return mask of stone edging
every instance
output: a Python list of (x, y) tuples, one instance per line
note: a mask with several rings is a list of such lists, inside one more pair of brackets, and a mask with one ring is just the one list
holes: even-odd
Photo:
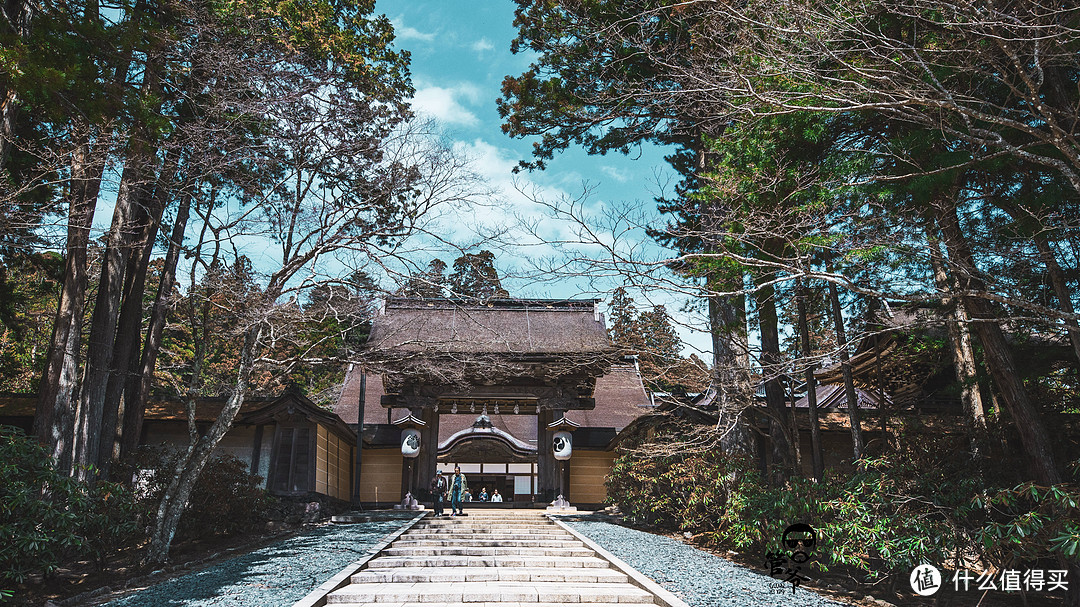
[(357, 572), (369, 561), (416, 524), (428, 512), (422, 512), (395, 531), (388, 535), (376, 545), (369, 549), (364, 557), (347, 565), (346, 567), (293, 605), (293, 607), (323, 607), (326, 603), (326, 598), (328, 594), (347, 585), (350, 581), (351, 576)]
[(574, 536), (602, 558), (610, 562), (614, 568), (627, 575), (631, 583), (648, 592), (652, 593), (656, 598), (657, 603), (665, 607), (690, 607), (685, 602), (611, 553), (603, 548), (594, 541), (560, 521), (556, 515), (546, 514), (547, 518)]

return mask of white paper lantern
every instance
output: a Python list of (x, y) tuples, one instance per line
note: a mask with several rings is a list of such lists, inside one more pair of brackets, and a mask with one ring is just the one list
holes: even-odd
[(564, 461), (570, 459), (572, 452), (572, 448), (571, 433), (564, 431), (554, 433), (552, 444), (553, 453), (556, 460)]
[(402, 430), (401, 437), (401, 452), (404, 458), (416, 458), (419, 454), (421, 443), (421, 436), (419, 431), (415, 429), (410, 428)]

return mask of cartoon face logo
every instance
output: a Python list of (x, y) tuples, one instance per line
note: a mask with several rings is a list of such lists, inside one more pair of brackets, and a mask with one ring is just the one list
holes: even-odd
[(809, 559), (816, 543), (816, 531), (809, 525), (805, 523), (796, 523), (787, 527), (783, 533), (782, 540), (783, 545), (792, 551), (792, 560), (798, 563), (804, 563)]

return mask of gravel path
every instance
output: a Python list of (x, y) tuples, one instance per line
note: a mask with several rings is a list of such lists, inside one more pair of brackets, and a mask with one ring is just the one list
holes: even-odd
[(412, 518), (411, 513), (407, 518), (349, 525), (326, 525), (304, 534), (290, 538), (241, 556), (217, 563), (203, 570), (177, 577), (105, 604), (109, 607), (252, 607), (290, 607), (320, 584), (363, 555), (365, 551)]
[(607, 550), (681, 598), (693, 607), (817, 607), (850, 606), (827, 599), (809, 590), (798, 588), (793, 595), (790, 584), (784, 584), (779, 594), (770, 585), (781, 581), (673, 539), (604, 522), (584, 521), (568, 518), (563, 520), (571, 527), (595, 541)]

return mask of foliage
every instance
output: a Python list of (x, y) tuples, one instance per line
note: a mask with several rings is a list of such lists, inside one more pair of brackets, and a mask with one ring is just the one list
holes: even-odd
[(475, 298), (481, 300), (508, 297), (508, 293), (502, 286), (496, 269), (494, 265), (494, 256), (490, 251), (484, 250), (476, 254), (465, 253), (454, 261), (453, 270), (447, 278), (447, 287), (452, 297)]
[(614, 291), (608, 310), (609, 334), (611, 341), (626, 352), (637, 356), (640, 370), (645, 381), (654, 390), (682, 393), (702, 391), (707, 381), (706, 366), (694, 355), (685, 359), (681, 354), (681, 342), (664, 305), (656, 305), (651, 310), (639, 311), (635, 308), (633, 299), (628, 295), (625, 288), (620, 287)]
[[(180, 519), (176, 534), (177, 540), (203, 538), (212, 535), (225, 536), (261, 530), (265, 525), (274, 500), (262, 487), (262, 478), (250, 473), (247, 464), (232, 456), (224, 455), (212, 458), (205, 467)], [(183, 455), (181, 451), (164, 447), (143, 447), (123, 468), (120, 473), (133, 480), (139, 501), (151, 512), (155, 511), (162, 495), (181, 463)]]
[(761, 556), (778, 548), (783, 529), (795, 522), (807, 522), (818, 530), (820, 539), (817, 566), (826, 571), (837, 566), (862, 572), (871, 578), (906, 575), (920, 562), (955, 563), (976, 554), (984, 567), (1013, 567), (1051, 557), (1063, 565), (1075, 564), (1080, 547), (1080, 492), (1072, 483), (1044, 488), (1027, 482), (1017, 485), (988, 458), (979, 462), (956, 458), (954, 451), (931, 438), (911, 433), (901, 439), (906, 448), (878, 458), (865, 458), (854, 471), (829, 470), (821, 482), (794, 476), (782, 487), (769, 487), (748, 460), (711, 450), (656, 456), (674, 436), (668, 431), (618, 456), (607, 481), (608, 495), (630, 521), (693, 532), (713, 546)]
[(103, 481), (91, 486), (60, 473), (54, 467), (45, 449), (16, 429), (0, 425), (0, 538), (0, 596), (32, 575), (48, 575), (64, 562), (74, 558), (92, 558), (100, 562), (113, 551), (130, 545), (137, 536), (139, 507), (132, 493), (121, 485)]
[(0, 262), (0, 391), (15, 392), (31, 392), (35, 390), (44, 366), (44, 357), (47, 350), (56, 298), (59, 291), (58, 279), (62, 271), (63, 259), (55, 253), (28, 255), (16, 254)]

